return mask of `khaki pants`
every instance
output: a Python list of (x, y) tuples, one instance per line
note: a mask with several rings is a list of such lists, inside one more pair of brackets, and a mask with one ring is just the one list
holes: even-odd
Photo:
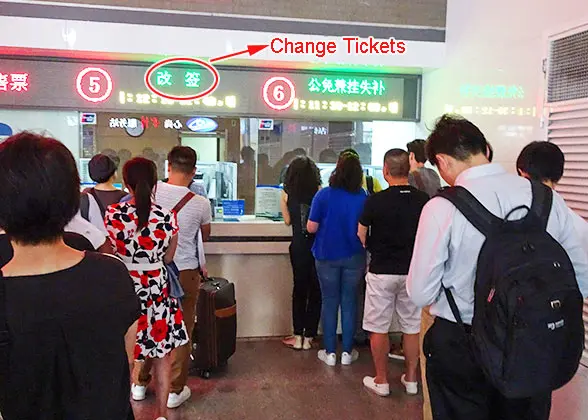
[[(180, 273), (180, 282), (184, 291), (184, 296), (182, 300), (182, 307), (184, 319), (190, 342), (176, 349), (172, 352), (172, 372), (170, 393), (179, 394), (187, 383), (192, 345), (192, 335), (194, 327), (196, 314), (196, 310), (202, 278), (198, 270), (182, 270)], [(152, 366), (151, 359), (147, 359), (140, 367), (140, 371), (137, 376), (137, 385), (147, 386), (151, 379), (150, 371)]]
[(423, 351), (423, 344), (424, 336), (433, 324), (434, 318), (429, 311), (429, 306), (423, 309), (421, 318), (420, 341), (419, 345), (421, 350), (420, 364), (421, 372), (423, 395), (423, 420), (431, 420), (433, 419), (429, 394), (426, 377), (426, 357)]

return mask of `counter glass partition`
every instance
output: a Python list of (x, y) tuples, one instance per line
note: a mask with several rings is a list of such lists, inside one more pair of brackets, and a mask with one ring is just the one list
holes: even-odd
[[(342, 150), (352, 148), (357, 151), (366, 174), (376, 177), (382, 186), (386, 186), (381, 173), (381, 166), (384, 153), (391, 147), (406, 148), (406, 143), (414, 139), (417, 125), (413, 122), (363, 121), (326, 121), (232, 117), (199, 117), (183, 115), (151, 115), (127, 113), (97, 112), (93, 125), (81, 125), (79, 160), (82, 183), (92, 185), (87, 169), (90, 158), (97, 153), (103, 153), (112, 157), (120, 165), (116, 182), (122, 183), (122, 165), (136, 155), (148, 158), (157, 163), (159, 179), (167, 178), (167, 154), (174, 146), (181, 145), (195, 149), (198, 156), (197, 171), (195, 182), (205, 191), (213, 206), (222, 206), (222, 200), (241, 200), (245, 215), (268, 214), (267, 208), (257, 209), (261, 202), (265, 207), (272, 201), (270, 187), (282, 186), (287, 166), (296, 156), (308, 156), (319, 164), (324, 186), (328, 185), (328, 179)], [(262, 190), (264, 199), (257, 197)]]

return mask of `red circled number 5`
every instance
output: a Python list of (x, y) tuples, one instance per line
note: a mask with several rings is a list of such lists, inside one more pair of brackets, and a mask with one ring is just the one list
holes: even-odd
[(98, 67), (86, 67), (77, 74), (76, 81), (76, 90), (80, 97), (89, 102), (98, 103), (106, 101), (110, 96), (113, 90), (113, 81), (111, 76), (105, 69)]
[(99, 93), (101, 88), (99, 81), (100, 81), (100, 77), (89, 77), (89, 91), (94, 94)]

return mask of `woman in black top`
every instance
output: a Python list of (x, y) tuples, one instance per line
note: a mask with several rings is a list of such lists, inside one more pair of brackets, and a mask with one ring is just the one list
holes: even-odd
[(283, 343), (298, 350), (302, 349), (309, 350), (312, 346), (312, 339), (316, 336), (321, 312), (321, 293), (316, 271), (314, 258), (311, 250), (314, 240), (314, 235), (308, 233), (306, 227), (312, 199), (321, 186), (320, 171), (314, 162), (308, 157), (297, 157), (290, 164), (287, 169), (281, 203), (282, 212), (286, 225), (291, 225), (293, 234), (290, 249), (290, 255), (294, 281), (292, 310), (294, 335), (285, 339)]
[(69, 248), (63, 240), (64, 228), (79, 209), (79, 176), (74, 158), (64, 145), (56, 140), (25, 132), (11, 137), (0, 145), (0, 227), (12, 241), (13, 257), (2, 267), (0, 282), (0, 330), (9, 334), (0, 334), (0, 340), (7, 340), (8, 346), (0, 346), (0, 411), (5, 420), (125, 420), (133, 418), (129, 400), (130, 388), (129, 366), (125, 350), (125, 333), (133, 334), (132, 327), (139, 314), (139, 303), (126, 267), (114, 257), (91, 252), (85, 253)]

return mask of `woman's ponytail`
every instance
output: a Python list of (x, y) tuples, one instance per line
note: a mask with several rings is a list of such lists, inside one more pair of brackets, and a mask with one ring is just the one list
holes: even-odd
[(138, 228), (141, 229), (147, 226), (152, 202), (151, 198), (152, 196), (152, 188), (146, 180), (142, 179), (137, 183), (135, 191), (135, 202), (138, 219)]
[(154, 188), (157, 182), (157, 168), (153, 161), (140, 157), (129, 160), (124, 166), (123, 171), (123, 178), (126, 185), (133, 191), (138, 219), (138, 228), (141, 229), (147, 226), (152, 204), (152, 196)]

